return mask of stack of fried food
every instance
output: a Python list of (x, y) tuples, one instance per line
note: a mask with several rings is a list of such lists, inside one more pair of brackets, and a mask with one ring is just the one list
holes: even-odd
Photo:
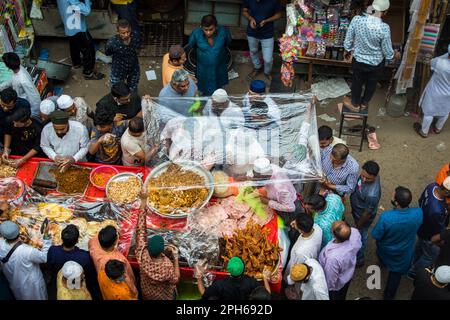
[(223, 237), (226, 243), (225, 248), (225, 256), (221, 256), (226, 262), (234, 256), (240, 257), (243, 261), (245, 265), (245, 274), (256, 279), (262, 279), (264, 269), (267, 268), (274, 274), (278, 271), (280, 261), (280, 257), (279, 253), (283, 250), (278, 245), (271, 242), (268, 238), (269, 231), (250, 219), (245, 229), (239, 229), (235, 231), (232, 237)]
[(155, 178), (150, 180), (147, 187), (148, 197), (150, 204), (160, 212), (164, 214), (184, 212), (200, 207), (208, 195), (208, 190), (205, 186), (205, 179), (194, 171), (185, 169), (176, 164), (171, 164), (162, 174)]
[(17, 169), (5, 163), (1, 163), (0, 161), (0, 178), (16, 177)]
[(141, 191), (141, 183), (137, 177), (131, 176), (125, 180), (121, 180), (115, 181), (110, 182), (108, 189), (108, 195), (109, 199), (115, 203), (120, 204), (131, 203), (138, 199), (139, 195)]

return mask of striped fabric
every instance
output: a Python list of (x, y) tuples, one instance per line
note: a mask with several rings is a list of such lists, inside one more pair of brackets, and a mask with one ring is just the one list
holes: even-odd
[(343, 195), (351, 192), (355, 189), (357, 181), (359, 174), (359, 165), (357, 161), (349, 154), (344, 164), (338, 168), (334, 168), (332, 162), (331, 157), (332, 147), (328, 146), (327, 148), (321, 150), (322, 165), (323, 171), (329, 181), (337, 186), (336, 190), (339, 195)]

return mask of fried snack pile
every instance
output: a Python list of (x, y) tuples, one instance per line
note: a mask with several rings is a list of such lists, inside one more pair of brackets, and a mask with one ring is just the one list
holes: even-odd
[(58, 185), (57, 191), (62, 193), (69, 194), (83, 194), (85, 191), (89, 183), (90, 169), (74, 167), (69, 167), (63, 174), (57, 169), (50, 169), (49, 172), (54, 174)]
[(141, 183), (137, 177), (131, 176), (125, 180), (113, 181), (110, 184), (108, 188), (108, 193), (109, 199), (118, 204), (130, 203), (136, 200), (139, 196), (141, 189)]
[(0, 178), (16, 177), (17, 169), (13, 168), (13, 167), (6, 164), (0, 164)]
[(222, 258), (226, 261), (230, 260), (233, 256), (237, 256), (241, 258), (245, 265), (245, 274), (256, 279), (262, 279), (264, 267), (268, 267), (271, 272), (276, 273), (279, 263), (279, 254), (282, 250), (275, 244), (268, 240), (268, 235), (269, 231), (253, 221), (250, 221), (247, 225), (245, 229), (239, 229), (235, 231), (233, 237), (223, 237), (226, 243), (225, 247), (226, 253)]
[(111, 178), (111, 177), (115, 175), (115, 173), (113, 172), (98, 172), (94, 174), (92, 180), (95, 185), (101, 187), (105, 188), (107, 184)]
[(23, 191), (23, 189), (19, 183), (18, 181), (13, 178), (5, 178), (0, 181), (0, 201), (5, 201), (17, 198)]
[(183, 212), (200, 207), (208, 195), (208, 190), (205, 186), (205, 179), (198, 174), (192, 171), (183, 169), (180, 165), (172, 164), (164, 172), (157, 177), (150, 180), (147, 187), (148, 199), (151, 205), (161, 213), (166, 214)]
[(53, 203), (40, 203), (39, 202), (38, 207), (40, 214), (46, 217), (50, 220), (53, 220), (57, 222), (63, 222), (68, 220), (71, 219), (73, 214), (72, 211), (60, 205)]

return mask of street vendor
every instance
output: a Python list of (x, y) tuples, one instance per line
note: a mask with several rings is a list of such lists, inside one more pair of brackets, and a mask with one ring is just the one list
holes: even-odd
[(68, 95), (61, 95), (57, 100), (57, 105), (58, 109), (62, 110), (70, 114), (70, 120), (78, 121), (84, 125), (88, 130), (88, 135), (92, 130), (93, 126), (92, 119), (88, 118), (88, 113), (92, 112), (90, 106), (86, 102), (84, 98), (78, 97), (73, 98)]
[(31, 110), (26, 108), (21, 108), (16, 111), (6, 119), (9, 124), (5, 130), (4, 143), (4, 151), (2, 157), (3, 160), (8, 161), (10, 154), (18, 156), (22, 157), (9, 162), (12, 166), (17, 168), (21, 166), (33, 157), (45, 157), (40, 145), (42, 126), (39, 121), (31, 117)]
[(43, 126), (44, 126), (50, 122), (50, 115), (56, 108), (56, 104), (57, 98), (56, 100), (47, 98), (42, 101), (40, 105), (40, 109), (39, 118), (41, 121)]
[(280, 124), (281, 120), (281, 116), (280, 111), (277, 105), (274, 100), (270, 97), (266, 95), (266, 85), (264, 81), (260, 80), (253, 80), (250, 84), (248, 93), (244, 96), (243, 105), (243, 113), (248, 114), (252, 105), (256, 102), (265, 102), (268, 106), (268, 116), (273, 120)]
[[(199, 265), (195, 265), (195, 273), (194, 275), (197, 279), (198, 290), (202, 296), (202, 300), (210, 300), (214, 299), (219, 300), (248, 300), (250, 295), (256, 288), (260, 286), (259, 281), (244, 274), (245, 266), (241, 258), (234, 256), (228, 261), (227, 270), (230, 274), (230, 276), (213, 282), (212, 285), (205, 289), (203, 281), (205, 271)], [(263, 273), (263, 280), (265, 289), (270, 293), (271, 291), (269, 283), (270, 273), (266, 268)]]
[(76, 162), (85, 160), (85, 157), (88, 151), (88, 147), (89, 139), (87, 129), (79, 122), (69, 120), (70, 116), (68, 113), (60, 110), (56, 110), (51, 115), (51, 119), (52, 123), (47, 124), (44, 128), (41, 135), (41, 147), (45, 154), (59, 166), (60, 170), (66, 170), (68, 167)]
[(275, 165), (271, 164), (267, 158), (260, 158), (255, 160), (253, 170), (253, 180), (258, 181), (262, 181), (264, 184), (264, 188), (258, 189), (257, 193), (263, 203), (268, 205), (271, 209), (275, 210), (280, 217), (285, 221), (285, 225), (289, 228), (290, 224), (301, 211), (301, 207), (300, 202), (297, 197), (297, 191), (287, 175), (283, 172), (281, 168)]
[(241, 108), (230, 100), (227, 92), (223, 89), (217, 89), (207, 101), (203, 110), (203, 116), (215, 117), (219, 118), (222, 125), (226, 127), (239, 127), (243, 126), (245, 121), (243, 112)]

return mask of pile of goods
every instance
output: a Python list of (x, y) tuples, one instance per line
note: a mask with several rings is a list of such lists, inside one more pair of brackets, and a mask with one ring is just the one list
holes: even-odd
[(126, 179), (114, 181), (110, 181), (108, 188), (108, 196), (111, 201), (118, 204), (122, 204), (131, 203), (138, 199), (139, 195), (141, 191), (141, 181), (136, 176), (131, 176)]
[(10, 201), (15, 200), (22, 195), (24, 191), (24, 187), (20, 180), (16, 179), (16, 178), (11, 177), (9, 178), (0, 179), (0, 201)]
[(16, 177), (17, 169), (7, 164), (1, 163), (0, 164), (0, 178)]
[(90, 168), (85, 168), (73, 166), (68, 168), (65, 172), (62, 172), (56, 168), (50, 169), (50, 173), (54, 174), (58, 185), (57, 190), (58, 192), (66, 194), (84, 194), (90, 182), (89, 178), (91, 170)]
[(230, 260), (233, 256), (237, 256), (241, 258), (245, 265), (245, 274), (256, 279), (262, 279), (264, 269), (269, 268), (273, 275), (277, 273), (280, 263), (280, 253), (282, 250), (275, 244), (268, 240), (268, 233), (270, 232), (251, 220), (247, 225), (245, 229), (237, 230), (234, 233), (233, 237), (224, 237), (225, 243), (225, 255), (221, 257), (226, 261)]
[(208, 192), (205, 179), (201, 176), (193, 171), (185, 169), (178, 165), (171, 163), (163, 173), (156, 177), (149, 180), (147, 187), (148, 196), (148, 200), (151, 206), (155, 208), (162, 214), (168, 214), (184, 212), (198, 208), (202, 205), (208, 196)]
[(102, 229), (108, 225), (112, 225), (118, 228), (117, 222), (113, 220), (95, 221), (89, 221), (83, 217), (74, 217), (74, 211), (60, 204), (52, 203), (39, 203), (26, 206), (14, 208), (9, 214), (9, 219), (17, 223), (20, 228), (21, 240), (25, 243), (37, 248), (41, 248), (43, 243), (43, 236), (41, 233), (41, 227), (46, 218), (49, 220), (48, 228), (50, 237), (55, 245), (62, 245), (61, 236), (61, 232), (68, 224), (73, 224), (78, 227), (80, 234), (80, 239), (77, 245), (83, 249), (88, 249), (88, 241)]

